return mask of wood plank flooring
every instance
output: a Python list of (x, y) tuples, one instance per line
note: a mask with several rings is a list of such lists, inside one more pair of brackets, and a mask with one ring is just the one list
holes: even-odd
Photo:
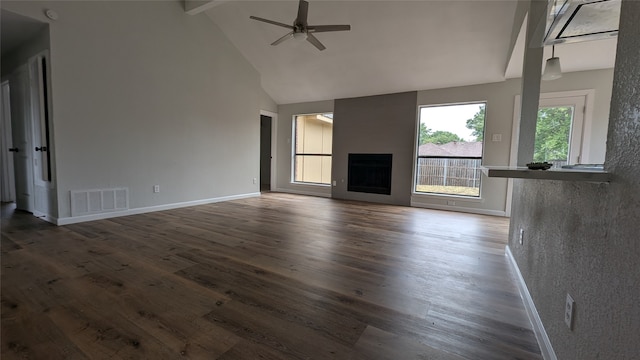
[(58, 227), (3, 207), (1, 238), (1, 359), (444, 359), (542, 359), (504, 254), (509, 219), (484, 216), (265, 192), (261, 197)]

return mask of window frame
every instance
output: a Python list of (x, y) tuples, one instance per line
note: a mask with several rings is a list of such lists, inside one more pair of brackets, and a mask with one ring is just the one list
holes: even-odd
[[(582, 119), (579, 152), (580, 162), (587, 163), (592, 162), (589, 156), (591, 144), (589, 140), (591, 139), (593, 120), (595, 89), (586, 89), (584, 90), (578, 90), (540, 93), (538, 109), (541, 107), (543, 102), (552, 101), (549, 99), (574, 98), (580, 97), (584, 98), (584, 104), (582, 109), (576, 107), (575, 112), (582, 111)], [(516, 94), (514, 101), (514, 114), (512, 126), (512, 137), (509, 166), (513, 167), (517, 167), (517, 155), (519, 139), (520, 118), (521, 94)], [(568, 164), (576, 164), (572, 160)], [(570, 156), (574, 156), (570, 149)], [(533, 134), (533, 139), (535, 142), (535, 134)]]
[[(297, 156), (307, 156), (330, 157), (332, 161), (333, 151), (333, 139), (332, 139), (331, 154), (317, 153), (297, 153), (297, 117), (302, 116), (309, 116), (331, 114), (333, 117), (333, 112), (315, 112), (311, 113), (294, 114), (292, 117), (292, 125), (291, 129), (292, 133), (291, 150), (291, 162), (290, 181), (292, 184), (303, 185), (327, 187), (331, 187), (331, 180), (327, 183), (318, 182), (296, 181)], [(333, 131), (333, 123), (332, 125), (332, 133)]]
[[(454, 198), (470, 202), (482, 202), (482, 189), (483, 183), (482, 178), (483, 176), (478, 166), (478, 195), (468, 195), (417, 191), (419, 174), (418, 164), (419, 158), (445, 158), (450, 159), (471, 158), (480, 160), (480, 167), (484, 160), (486, 136), (487, 132), (486, 123), (486, 117), (488, 105), (488, 100), (476, 100), (478, 101), (457, 102), (449, 103), (429, 104), (419, 105), (417, 111), (416, 132), (414, 136), (414, 140), (415, 144), (414, 148), (413, 177), (412, 195), (427, 197), (442, 198)], [(419, 155), (420, 139), (421, 111), (424, 108), (453, 106), (470, 105), (484, 105), (485, 114), (481, 157), (455, 156), (423, 156)]]
[(584, 139), (584, 121), (586, 109), (586, 96), (564, 96), (562, 97), (540, 97), (538, 109), (542, 108), (565, 107), (573, 107), (573, 112), (570, 127), (568, 145), (567, 164), (572, 165), (580, 162), (583, 157), (584, 147), (583, 149)]

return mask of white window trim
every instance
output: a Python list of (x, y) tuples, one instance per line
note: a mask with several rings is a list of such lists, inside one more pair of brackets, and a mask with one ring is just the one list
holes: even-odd
[(584, 164), (589, 155), (584, 153), (585, 142), (584, 131), (584, 118), (586, 114), (586, 96), (575, 96), (573, 97), (565, 97), (543, 98), (540, 99), (539, 108), (544, 107), (560, 107), (568, 105), (575, 105), (570, 129), (569, 144), (569, 152), (567, 155), (567, 164), (582, 163)]
[[(540, 93), (540, 99), (548, 99), (574, 97), (585, 97), (585, 108), (582, 129), (582, 139), (589, 139), (591, 138), (593, 118), (593, 110), (595, 93), (595, 89), (588, 89), (584, 90), (580, 90), (559, 92)], [(510, 166), (517, 166), (517, 152), (519, 140), (518, 136), (519, 132), (519, 119), (520, 117), (521, 95), (516, 95), (515, 98), (513, 123), (512, 126), (512, 131), (510, 155)], [(586, 143), (582, 140), (581, 149), (581, 154), (588, 154), (590, 149), (590, 144)], [(584, 163), (590, 159), (584, 157), (582, 161)]]
[[(573, 97), (584, 97), (585, 101), (582, 128), (582, 134), (580, 150), (581, 158), (581, 163), (588, 163), (590, 160), (588, 156), (590, 152), (590, 143), (583, 140), (591, 138), (593, 123), (593, 112), (595, 96), (595, 89), (578, 90), (557, 92), (540, 93), (540, 100)], [(521, 95), (517, 94), (514, 100), (514, 109), (512, 129), (509, 166), (513, 167), (517, 166), (517, 155), (519, 140), (519, 132), (521, 105)], [(511, 210), (513, 183), (513, 179), (508, 179), (506, 205), (506, 215), (511, 216)]]
[(296, 114), (292, 115), (291, 124), (291, 130), (290, 167), (290, 184), (298, 186), (323, 187), (332, 187), (332, 184), (315, 183), (307, 182), (303, 182), (295, 181), (295, 164), (296, 149), (295, 151), (296, 143), (296, 117), (301, 116), (306, 116), (324, 114), (333, 114), (333, 111), (325, 111), (323, 112), (316, 112), (304, 113)]

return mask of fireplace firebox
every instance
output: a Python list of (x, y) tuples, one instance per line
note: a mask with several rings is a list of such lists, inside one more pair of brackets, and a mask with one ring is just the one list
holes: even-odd
[(391, 184), (392, 154), (352, 154), (348, 154), (348, 186), (347, 190), (353, 192), (358, 192), (391, 195)]

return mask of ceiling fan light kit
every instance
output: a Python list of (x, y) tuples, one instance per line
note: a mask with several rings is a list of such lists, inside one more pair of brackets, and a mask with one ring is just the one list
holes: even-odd
[(270, 45), (275, 46), (285, 41), (290, 38), (301, 39), (305, 39), (319, 50), (321, 51), (327, 48), (312, 34), (322, 32), (348, 31), (351, 29), (350, 25), (310, 25), (307, 23), (308, 13), (308, 2), (304, 0), (300, 0), (299, 3), (298, 12), (297, 16), (292, 25), (288, 25), (283, 23), (254, 16), (250, 16), (251, 19), (289, 29), (291, 31), (272, 43)]
[(307, 39), (307, 34), (305, 33), (300, 32), (298, 33), (294, 33), (292, 34), (293, 38), (298, 39)]

